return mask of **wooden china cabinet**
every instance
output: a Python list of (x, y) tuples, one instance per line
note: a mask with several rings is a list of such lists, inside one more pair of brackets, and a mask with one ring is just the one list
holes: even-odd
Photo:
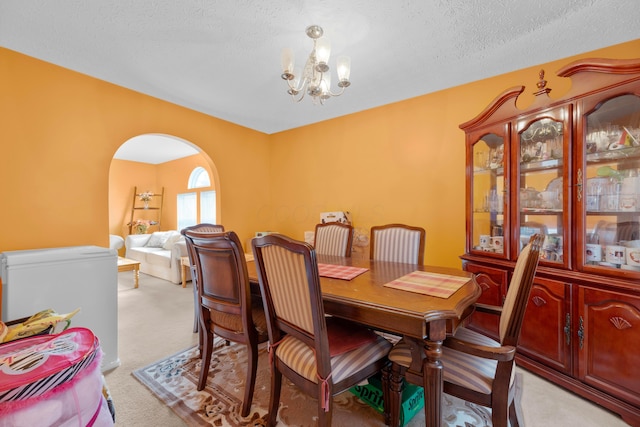
[[(468, 271), (476, 273), (483, 292), (480, 302), (502, 304), (520, 250), (533, 233), (545, 233), (540, 263), (526, 312), (517, 360), (519, 365), (617, 413), (631, 426), (640, 426), (640, 60), (587, 59), (571, 63), (556, 72), (559, 77), (571, 79), (571, 90), (560, 97), (550, 98), (543, 71), (539, 73), (534, 103), (525, 109), (516, 107), (517, 98), (526, 88), (521, 86), (506, 90), (475, 118), (459, 126), (466, 132), (466, 221), (467, 235), (463, 266)], [(479, 331), (498, 336), (498, 322), (479, 313), (473, 316), (471, 325)]]

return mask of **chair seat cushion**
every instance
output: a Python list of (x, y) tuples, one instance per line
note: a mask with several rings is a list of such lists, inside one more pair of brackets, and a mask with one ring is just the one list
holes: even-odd
[[(331, 358), (332, 380), (335, 384), (350, 376), (378, 360), (386, 357), (391, 347), (390, 343), (382, 337), (376, 336), (376, 340)], [(318, 382), (316, 365), (314, 350), (301, 341), (291, 336), (287, 336), (275, 347), (275, 354), (281, 361), (302, 376), (311, 381), (316, 383)]]
[(372, 330), (354, 323), (333, 317), (326, 317), (327, 332), (327, 336), (329, 343), (330, 356), (333, 357), (347, 352), (377, 340), (377, 336)]
[[(243, 334), (243, 329), (242, 316), (210, 309), (210, 315), (211, 319), (215, 325), (238, 334)], [(258, 333), (261, 337), (260, 341), (266, 341), (268, 334), (266, 318), (261, 302), (257, 301), (252, 301), (251, 313), (255, 328)]]
[(265, 338), (264, 340), (268, 339), (268, 330), (265, 312), (261, 301), (256, 301), (255, 298), (252, 302), (252, 318), (255, 328), (260, 336)]
[[(496, 361), (473, 356), (444, 346), (441, 360), (443, 365), (443, 381), (455, 384), (486, 394), (490, 395), (497, 365)], [(488, 337), (465, 328), (459, 328), (455, 335), (457, 339), (476, 344), (491, 347), (500, 347), (499, 343)], [(406, 368), (410, 366), (411, 360), (410, 348), (402, 339), (389, 353), (390, 361)], [(512, 382), (514, 377), (512, 372)]]

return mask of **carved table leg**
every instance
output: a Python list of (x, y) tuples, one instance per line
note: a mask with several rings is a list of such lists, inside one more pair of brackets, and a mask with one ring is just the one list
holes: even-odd
[(442, 321), (434, 321), (429, 324), (429, 339), (425, 341), (425, 353), (426, 357), (423, 361), (423, 372), (425, 396), (425, 425), (428, 427), (440, 427), (442, 415), (441, 409), (443, 388), (443, 367), (440, 359), (442, 354), (442, 341), (444, 340), (446, 331), (445, 326), (447, 325)]

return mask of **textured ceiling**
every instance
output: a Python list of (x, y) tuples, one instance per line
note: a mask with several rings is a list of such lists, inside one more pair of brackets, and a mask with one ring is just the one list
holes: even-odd
[[(317, 0), (313, 1), (261, 0), (1, 0), (0, 5), (0, 46), (266, 133), (272, 133), (317, 122), (588, 51), (640, 38), (640, 7), (637, 0), (564, 0), (546, 1), (524, 0)], [(314, 105), (307, 99), (296, 105), (286, 94), (285, 84), (280, 78), (280, 54), (283, 47), (292, 47), (299, 64), (304, 61), (313, 44), (303, 31), (310, 24), (322, 25), (332, 44), (331, 67), (339, 54), (350, 55), (352, 63), (351, 85), (341, 97), (329, 100), (323, 107)]]

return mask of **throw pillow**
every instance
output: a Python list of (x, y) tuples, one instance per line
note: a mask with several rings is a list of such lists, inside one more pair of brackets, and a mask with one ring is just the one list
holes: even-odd
[(162, 248), (169, 237), (171, 232), (153, 232), (145, 246), (148, 247), (158, 248)]
[(163, 244), (163, 249), (168, 250), (172, 250), (174, 246), (177, 242), (182, 241), (184, 240), (184, 236), (183, 236), (177, 232), (172, 232), (172, 233), (166, 241), (164, 245)]

